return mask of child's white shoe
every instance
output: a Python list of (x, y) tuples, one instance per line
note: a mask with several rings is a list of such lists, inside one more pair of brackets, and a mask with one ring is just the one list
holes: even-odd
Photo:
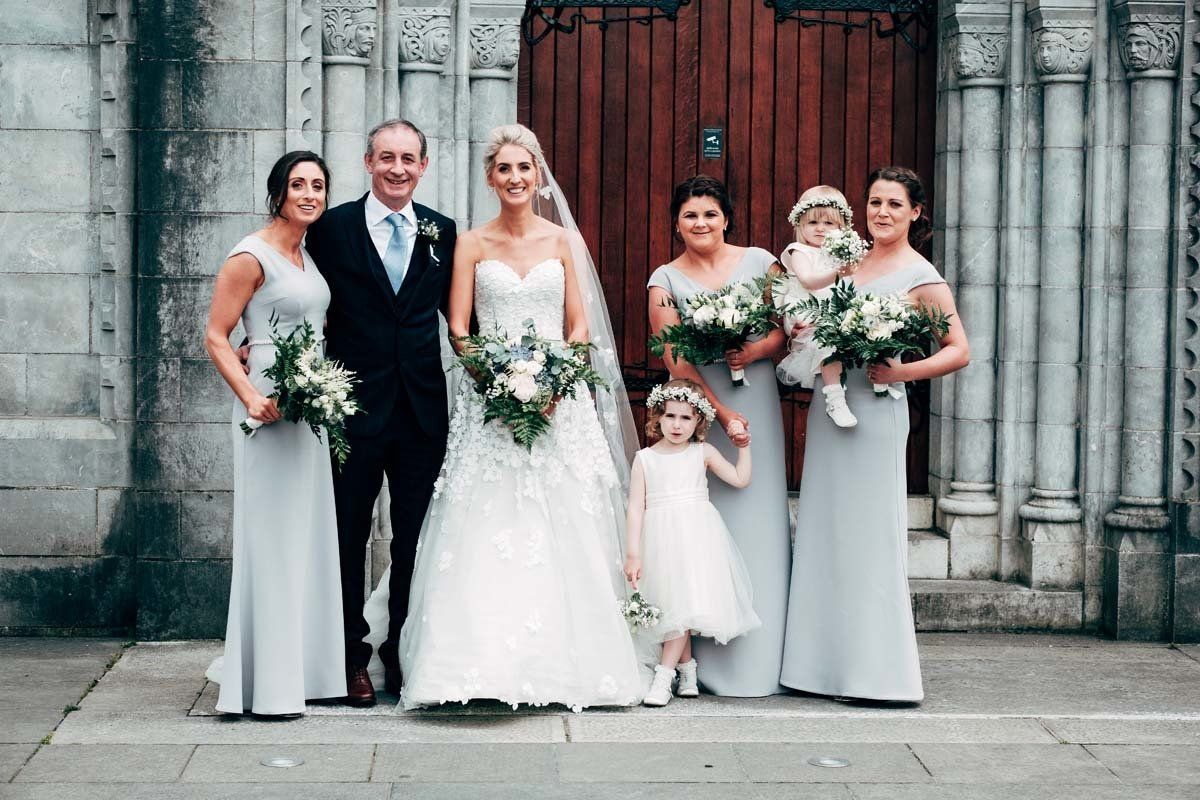
[(851, 412), (846, 402), (846, 393), (845, 388), (839, 384), (822, 386), (822, 390), (825, 400), (825, 411), (837, 426), (845, 428), (855, 427), (859, 421)]
[(678, 683), (676, 694), (679, 697), (698, 697), (699, 693), (697, 675), (697, 663), (694, 658), (686, 662), (682, 662), (677, 665), (678, 678)]
[(651, 707), (662, 707), (667, 705), (672, 697), (672, 684), (676, 676), (676, 671), (656, 664), (654, 678), (652, 684), (643, 701), (644, 705)]

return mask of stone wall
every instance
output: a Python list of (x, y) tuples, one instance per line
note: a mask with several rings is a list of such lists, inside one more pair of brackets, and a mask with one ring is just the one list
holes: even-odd
[(128, 628), (133, 622), (133, 525), (131, 481), (130, 290), (129, 205), (133, 164), (129, 117), (118, 108), (129, 99), (128, 31), (115, 3), (101, 4), (103, 15), (79, 0), (37, 3), (1, 0), (0, 11), (0, 271), (0, 630), (19, 633), (52, 630), (105, 631)]

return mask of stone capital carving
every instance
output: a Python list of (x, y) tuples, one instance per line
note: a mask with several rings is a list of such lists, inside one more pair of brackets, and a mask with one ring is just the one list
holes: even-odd
[(376, 0), (324, 0), (322, 5), (323, 25), (323, 52), (325, 56), (356, 59), (368, 59), (375, 44), (377, 31), (376, 14)]
[(945, 14), (943, 28), (947, 43), (946, 61), (962, 85), (999, 85), (1006, 73), (1010, 38), (1009, 9), (1005, 4), (989, 3), (956, 3), (949, 5)]
[(472, 70), (487, 70), (510, 71), (517, 65), (520, 49), (520, 39), (519, 18), (477, 18), (472, 20), (470, 27), (471, 65)]
[(401, 7), (399, 11), (400, 41), (399, 59), (402, 64), (413, 64), (418, 63), (438, 65), (446, 64), (452, 45), (450, 9), (445, 7)]
[(1183, 0), (1114, 0), (1113, 9), (1116, 17), (1120, 55), (1130, 79), (1174, 77), (1177, 71), (1182, 37), (1184, 6)]
[(1039, 28), (1033, 31), (1032, 43), (1035, 66), (1042, 82), (1069, 81), (1085, 81), (1090, 65), (1094, 36), (1091, 26), (1077, 26), (1059, 25)]
[(1009, 35), (1007, 29), (985, 28), (969, 30), (961, 30), (950, 38), (950, 60), (957, 76), (964, 86), (973, 82), (1000, 82), (1006, 73), (1009, 43)]

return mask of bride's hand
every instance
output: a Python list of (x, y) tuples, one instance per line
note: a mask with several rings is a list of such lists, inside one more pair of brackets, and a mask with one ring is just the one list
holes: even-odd
[(546, 409), (543, 410), (543, 414), (547, 419), (551, 419), (562, 399), (562, 395), (555, 395), (550, 401)]

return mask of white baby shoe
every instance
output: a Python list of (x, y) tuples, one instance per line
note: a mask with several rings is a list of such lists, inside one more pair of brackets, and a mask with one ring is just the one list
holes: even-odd
[(824, 395), (826, 412), (837, 426), (845, 428), (855, 427), (859, 421), (851, 412), (846, 402), (846, 393), (845, 388), (839, 384), (822, 386), (822, 391)]
[(677, 665), (678, 678), (678, 685), (676, 691), (677, 697), (699, 697), (699, 692), (697, 678), (697, 663), (694, 658), (686, 662), (682, 662)]
[(676, 671), (656, 664), (654, 678), (652, 684), (643, 701), (644, 705), (651, 707), (662, 707), (667, 705), (672, 697), (672, 684), (676, 676)]

